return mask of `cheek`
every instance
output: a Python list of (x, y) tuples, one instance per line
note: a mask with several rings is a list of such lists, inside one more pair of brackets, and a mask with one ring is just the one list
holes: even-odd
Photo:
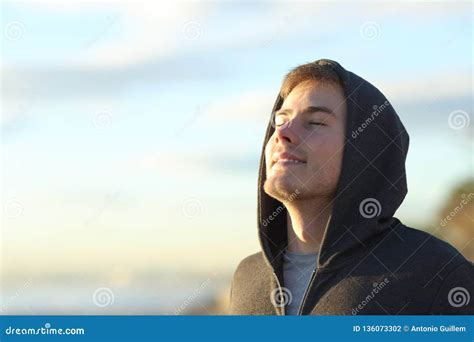
[(333, 165), (339, 165), (340, 161), (342, 158), (344, 142), (344, 137), (339, 134), (333, 133), (327, 134), (322, 134), (315, 137), (308, 142), (313, 158), (311, 158), (314, 162), (320, 165), (325, 163)]
[(273, 148), (273, 135), (272, 135), (267, 143), (266, 147), (265, 148), (265, 155), (266, 167), (268, 168), (271, 160)]

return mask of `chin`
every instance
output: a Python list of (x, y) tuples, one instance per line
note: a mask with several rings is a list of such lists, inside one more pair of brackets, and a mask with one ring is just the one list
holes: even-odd
[(271, 197), (276, 199), (281, 202), (285, 202), (288, 199), (294, 197), (295, 193), (300, 194), (303, 190), (298, 181), (290, 179), (288, 179), (293, 177), (286, 177), (283, 179), (279, 176), (277, 180), (276, 177), (271, 177), (265, 181), (264, 185), (264, 189), (265, 193)]

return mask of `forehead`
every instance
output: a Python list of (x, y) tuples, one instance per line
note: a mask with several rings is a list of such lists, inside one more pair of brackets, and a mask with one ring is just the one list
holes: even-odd
[(289, 109), (297, 111), (310, 106), (322, 106), (327, 107), (336, 113), (344, 114), (346, 109), (345, 97), (342, 88), (335, 84), (312, 81), (299, 84), (293, 89), (284, 101), (280, 110)]

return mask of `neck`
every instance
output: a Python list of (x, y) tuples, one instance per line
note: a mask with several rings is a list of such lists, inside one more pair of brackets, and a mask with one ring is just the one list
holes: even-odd
[(290, 252), (301, 253), (318, 253), (321, 245), (322, 239), (332, 211), (332, 201), (323, 201), (319, 200), (295, 202), (285, 204), (288, 212), (287, 219), (288, 249)]

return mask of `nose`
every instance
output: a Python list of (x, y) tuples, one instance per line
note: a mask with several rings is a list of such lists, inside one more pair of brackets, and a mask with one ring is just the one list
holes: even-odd
[(289, 120), (284, 124), (275, 128), (275, 133), (274, 138), (276, 143), (287, 143), (296, 145), (299, 143), (299, 139), (298, 135), (296, 131), (296, 127), (294, 127), (295, 123), (294, 120)]

